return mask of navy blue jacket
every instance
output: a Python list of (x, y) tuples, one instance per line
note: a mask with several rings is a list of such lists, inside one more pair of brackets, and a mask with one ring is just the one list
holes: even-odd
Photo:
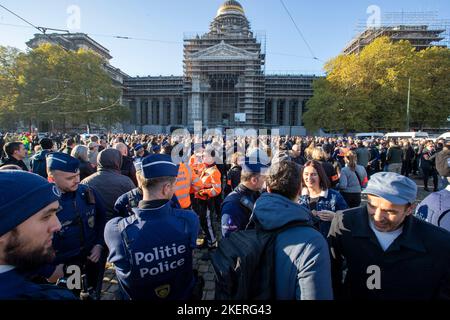
[(57, 215), (62, 227), (60, 231), (54, 235), (53, 242), (53, 246), (56, 252), (56, 257), (53, 264), (56, 265), (67, 262), (75, 258), (84, 258), (89, 255), (93, 246), (98, 244), (104, 246), (104, 240), (103, 235), (106, 222), (106, 214), (100, 199), (93, 190), (84, 185), (79, 185), (78, 191), (74, 192), (62, 194), (60, 201), (62, 209)]
[(169, 201), (157, 200), (155, 201), (141, 201), (134, 215), (125, 218), (115, 217), (107, 223), (105, 230), (105, 240), (109, 250), (108, 262), (114, 263), (117, 277), (125, 295), (134, 300), (186, 300), (191, 297), (195, 282), (193, 270), (192, 253), (196, 245), (196, 241), (199, 230), (199, 221), (197, 215), (192, 211), (172, 208)]
[[(142, 192), (140, 188), (136, 188), (122, 195), (115, 201), (114, 209), (119, 217), (126, 217), (130, 215), (134, 214), (133, 208), (134, 209), (138, 208), (139, 203), (143, 198)], [(171, 207), (180, 209), (181, 207), (179, 204), (178, 200), (174, 194), (171, 200)]]
[(35, 154), (31, 159), (30, 164), (31, 170), (32, 172), (41, 176), (45, 178), (47, 178), (46, 161), (46, 156), (53, 151), (49, 150), (42, 150)]
[[(450, 299), (450, 233), (431, 224), (411, 216), (405, 218), (402, 232), (384, 252), (369, 224), (367, 206), (347, 210), (335, 216), (330, 231), (329, 241), (332, 257), (333, 284), (337, 298), (345, 299), (384, 300), (413, 300)], [(367, 285), (372, 280), (368, 278), (374, 275), (374, 271), (368, 271), (371, 266), (379, 266), (379, 274), (380, 288), (370, 290)], [(344, 283), (342, 283), (343, 271), (345, 265), (347, 270)]]
[[(322, 194), (319, 198), (316, 208), (317, 211), (326, 210), (336, 212), (336, 211), (348, 209), (348, 205), (340, 193), (332, 189), (328, 189), (322, 192)], [(326, 237), (327, 237), (331, 225), (331, 221), (323, 221), (316, 217), (311, 215), (313, 222), (318, 228), (321, 233)], [(310, 210), (310, 198), (307, 193), (307, 189), (305, 187), (302, 191), (302, 194), (299, 200), (299, 204)]]
[(76, 300), (76, 297), (69, 290), (52, 285), (46, 285), (36, 284), (30, 281), (15, 269), (6, 272), (0, 273), (0, 300)]
[(245, 196), (252, 202), (255, 203), (261, 193), (250, 190), (241, 184), (235, 188), (235, 190), (228, 195), (223, 202), (221, 208), (221, 221), (222, 235), (225, 239), (233, 232), (240, 230), (244, 230), (248, 223), (252, 212), (246, 208), (240, 203), (240, 199)]
[[(275, 243), (275, 291), (277, 300), (327, 300), (333, 298), (331, 280), (330, 259), (326, 240), (318, 231), (313, 228), (305, 226), (296, 226), (288, 229), (278, 234)], [(256, 202), (253, 213), (261, 224), (264, 230), (274, 230), (292, 222), (310, 222), (310, 213), (306, 208), (280, 195), (272, 193), (263, 193)]]

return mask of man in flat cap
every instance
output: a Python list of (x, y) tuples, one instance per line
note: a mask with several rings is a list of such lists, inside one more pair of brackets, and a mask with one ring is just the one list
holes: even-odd
[[(415, 182), (399, 174), (391, 172), (381, 172), (373, 175), (363, 193), (367, 194), (368, 200), (367, 206), (347, 210), (335, 216), (328, 236), (332, 258), (332, 272), (335, 297), (343, 299), (359, 299), (382, 300), (402, 299), (415, 300), (450, 299), (450, 233), (444, 230), (418, 219), (412, 215), (417, 189)], [(344, 259), (346, 263), (346, 276), (342, 282)]]
[(143, 198), (134, 214), (125, 218), (114, 218), (106, 224), (105, 233), (105, 240), (110, 252), (107, 260), (115, 265), (116, 274), (122, 289), (124, 298), (135, 300), (187, 300), (193, 298), (201, 298), (201, 285), (193, 270), (192, 253), (195, 246), (199, 228), (198, 216), (190, 210), (174, 209), (171, 205), (170, 200), (175, 192), (176, 178), (178, 174), (178, 165), (174, 164), (169, 155), (155, 154), (144, 158), (141, 164), (143, 177), (142, 186)]
[(65, 269), (73, 264), (79, 266), (82, 273), (86, 274), (88, 286), (92, 288), (93, 298), (99, 298), (103, 276), (106, 254), (102, 252), (105, 245), (103, 236), (106, 219), (106, 214), (102, 202), (93, 189), (85, 185), (80, 185), (79, 160), (64, 153), (58, 152), (47, 155), (47, 169), (48, 175), (55, 183), (62, 193), (60, 202), (63, 209), (57, 215), (62, 225), (61, 230), (54, 236), (53, 245), (56, 251), (55, 266), (63, 264)]
[(259, 159), (253, 159), (250, 157), (246, 157), (242, 165), (241, 180), (239, 185), (225, 199), (221, 208), (221, 219), (222, 235), (225, 239), (233, 232), (245, 229), (248, 223), (253, 210), (253, 205), (259, 197), (263, 188), (265, 181), (265, 172), (268, 168), (268, 166), (260, 162)]
[(61, 229), (61, 225), (56, 215), (59, 207), (60, 193), (56, 186), (48, 182), (43, 178), (35, 174), (15, 170), (11, 171), (0, 171), (0, 299), (27, 299), (37, 299), (41, 300), (50, 299), (75, 299), (74, 295), (68, 290), (51, 285), (42, 285), (33, 283), (27, 276), (43, 265), (51, 263), (56, 255), (52, 246), (52, 239), (55, 233)]

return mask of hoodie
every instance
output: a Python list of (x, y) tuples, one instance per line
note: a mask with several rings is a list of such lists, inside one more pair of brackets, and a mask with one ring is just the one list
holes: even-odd
[[(278, 235), (275, 244), (275, 291), (277, 300), (328, 300), (333, 298), (332, 292), (329, 250), (326, 240), (318, 231), (313, 228), (302, 226), (287, 229)], [(280, 195), (272, 193), (264, 193), (256, 202), (253, 213), (261, 224), (264, 230), (273, 230), (295, 221), (310, 222), (310, 215), (308, 209)]]
[(48, 178), (46, 166), (46, 156), (52, 152), (51, 150), (45, 149), (36, 153), (31, 159), (30, 163), (31, 171), (47, 179)]
[(81, 183), (93, 188), (99, 195), (102, 199), (106, 210), (107, 220), (109, 220), (117, 215), (114, 209), (114, 204), (119, 197), (125, 193), (135, 188), (135, 185), (129, 177), (122, 175), (120, 170), (122, 163), (122, 157), (120, 151), (113, 149), (105, 149), (98, 154), (97, 161), (97, 172), (82, 180)]

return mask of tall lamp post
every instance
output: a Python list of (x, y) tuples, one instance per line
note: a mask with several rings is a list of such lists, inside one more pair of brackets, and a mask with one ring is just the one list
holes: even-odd
[(409, 132), (410, 130), (410, 100), (411, 82), (411, 78), (409, 78), (408, 83), (408, 90), (407, 103), (407, 107), (406, 124), (406, 131)]

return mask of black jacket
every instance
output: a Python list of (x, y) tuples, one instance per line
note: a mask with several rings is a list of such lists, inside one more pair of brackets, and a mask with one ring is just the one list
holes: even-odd
[(94, 173), (96, 172), (95, 167), (94, 169), (90, 163), (90, 162), (79, 159), (80, 161), (80, 167), (79, 165), (80, 173), (80, 180), (82, 180)]
[[(331, 250), (333, 283), (336, 298), (381, 300), (404, 299), (411, 300), (450, 299), (450, 233), (442, 229), (411, 216), (406, 217), (401, 235), (397, 237), (385, 252), (381, 247), (372, 229), (370, 228), (367, 207), (360, 207), (347, 210), (342, 214), (336, 214), (332, 224), (328, 238)], [(368, 289), (367, 283), (371, 281), (370, 277), (376, 273), (369, 269), (374, 266), (379, 266), (381, 289)], [(344, 284), (342, 284), (342, 268), (344, 258), (346, 261), (347, 271)]]
[(225, 197), (233, 191), (240, 183), (242, 167), (240, 166), (234, 166), (228, 171), (227, 175), (227, 179), (224, 192)]
[(17, 165), (25, 171), (29, 171), (28, 167), (26, 165), (22, 160), (18, 160), (13, 157), (9, 158), (10, 157), (5, 157), (0, 163), (0, 167), (7, 165)]
[(126, 176), (130, 177), (133, 182), (136, 186), (137, 188), (138, 184), (136, 176), (136, 170), (133, 162), (133, 158), (128, 156), (122, 156), (122, 160), (121, 173)]

